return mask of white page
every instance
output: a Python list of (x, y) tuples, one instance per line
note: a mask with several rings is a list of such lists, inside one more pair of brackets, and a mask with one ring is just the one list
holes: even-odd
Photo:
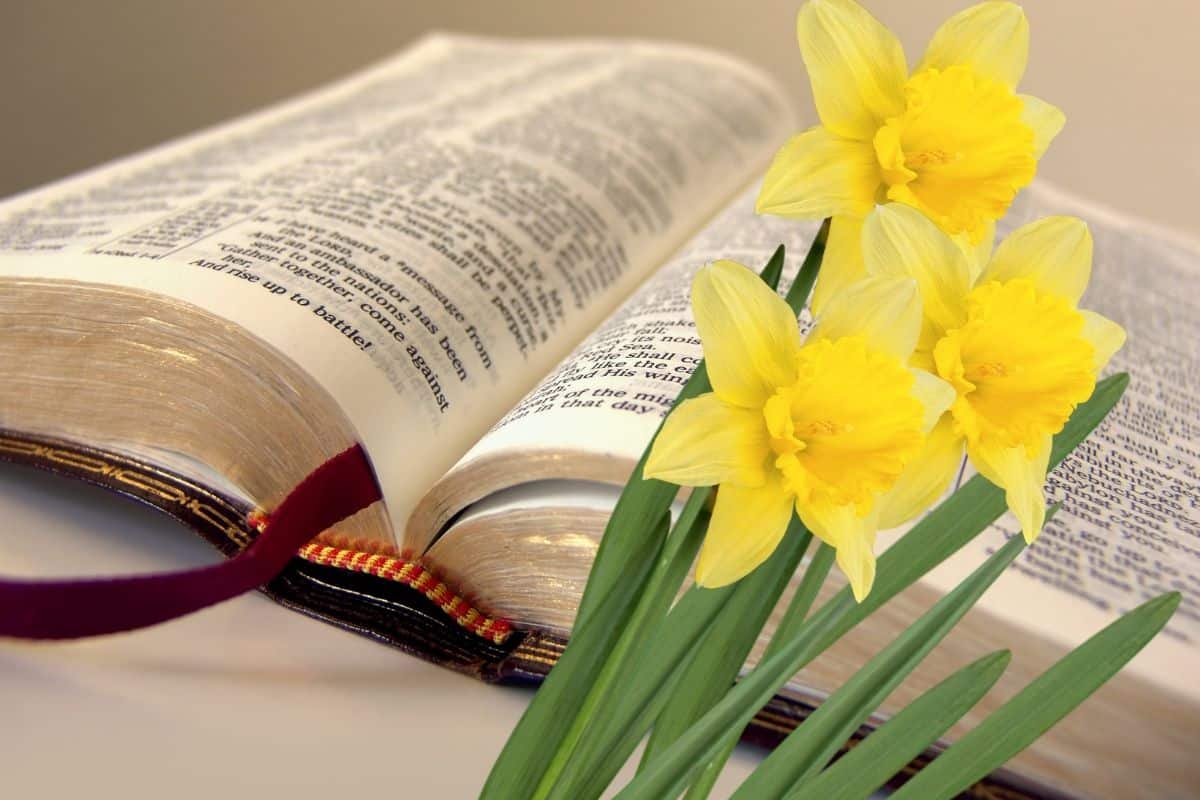
[(0, 277), (51, 277), (136, 287), (186, 300), (242, 325), (291, 357), (328, 389), (355, 425), (380, 477), (393, 523), (400, 530), (415, 499), (704, 219), (757, 173), (794, 124), (779, 91), (760, 74), (726, 58), (685, 47), (586, 41), (515, 43), (459, 37), (434, 37), (401, 56), (335, 86), (276, 108), (0, 205)]

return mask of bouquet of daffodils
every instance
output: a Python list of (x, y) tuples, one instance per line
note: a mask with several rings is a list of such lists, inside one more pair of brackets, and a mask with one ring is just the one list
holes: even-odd
[[(1020, 8), (1008, 2), (983, 2), (947, 20), (911, 73), (896, 37), (852, 0), (810, 0), (799, 12), (798, 35), (821, 123), (786, 142), (764, 178), (758, 212), (824, 222), (785, 298), (775, 292), (785, 262), (782, 247), (760, 273), (726, 260), (701, 268), (692, 287), (693, 311), (705, 358), (647, 450), (612, 514), (583, 596), (571, 642), (502, 751), (483, 791), (484, 798), (597, 798), (641, 742), (647, 740), (636, 777), (616, 795), (621, 800), (706, 797), (742, 729), (787, 680), (849, 630), (1011, 510), (1023, 529), (839, 688), (764, 761), (737, 791), (737, 798), (865, 798), (959, 720), (991, 687), (1009, 663), (1007, 650), (984, 655), (923, 695), (831, 765), (843, 743), (949, 631), (1023, 549), (1034, 543), (1048, 515), (1042, 492), (1047, 473), (1084, 439), (1121, 397), (1127, 376), (1097, 377), (1125, 337), (1120, 326), (1078, 305), (1089, 281), (1092, 242), (1082, 220), (1057, 216), (1025, 225), (994, 247), (995, 222), (1033, 177), (1040, 157), (1065, 122), (1050, 103), (1016, 92), (1028, 51), (1028, 24)], [(898, 798), (951, 798), (1026, 747), (1111, 677), (1166, 624), (1180, 598), (1168, 593), (1128, 613), (1056, 664), (902, 787)], [(751, 646), (811, 544), (815, 550), (761, 662), (738, 678)], [(850, 586), (814, 611), (814, 599), (835, 561)], [(919, 519), (896, 544), (876, 559), (875, 532)], [(978, 473), (936, 506), (960, 470), (964, 455)], [(797, 314), (808, 303), (816, 324), (802, 339)], [(673, 524), (669, 510), (682, 485), (692, 489)], [(679, 595), (694, 565), (694, 585)]]

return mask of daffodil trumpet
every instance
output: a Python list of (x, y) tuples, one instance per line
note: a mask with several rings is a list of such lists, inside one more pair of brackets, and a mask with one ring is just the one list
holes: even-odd
[(817, 537), (836, 549), (838, 562), (859, 601), (869, 593), (875, 574), (874, 540), (878, 524), (878, 503), (924, 446), (926, 434), (954, 400), (954, 389), (943, 379), (909, 366), (920, 333), (922, 314), (918, 284), (910, 276), (865, 279), (839, 293), (824, 309), (807, 339), (802, 341), (795, 311), (746, 267), (731, 261), (718, 261), (699, 270), (692, 287), (692, 306), (713, 391), (685, 401), (669, 415), (651, 448), (642, 475), (686, 486), (719, 486), (711, 521), (697, 561), (696, 580), (700, 586), (719, 587), (740, 579), (771, 556), (794, 512)]
[(757, 204), (758, 212), (796, 219), (833, 218), (827, 258), (812, 299), (817, 312), (836, 291), (865, 276), (860, 242), (863, 218), (879, 203), (900, 202), (923, 212), (964, 249), (975, 272), (991, 251), (995, 221), (1005, 214), (1016, 194), (1033, 179), (1039, 159), (1066, 122), (1061, 110), (1040, 99), (1016, 92), (1028, 58), (1029, 26), (1022, 9), (1013, 3), (988, 1), (969, 8), (948, 19), (934, 35), (924, 55), (911, 72), (896, 36), (853, 0), (809, 0), (798, 13), (798, 39), (821, 124), (799, 133), (780, 149), (763, 182)]
[(868, 276), (914, 279), (922, 296), (923, 320), (912, 363), (951, 384), (956, 394), (945, 416), (935, 425), (926, 445), (881, 503), (881, 524), (887, 528), (902, 523), (939, 497), (957, 471), (964, 449), (974, 468), (1002, 489), (1028, 543), (1034, 541), (1046, 517), (1043, 491), (1053, 434), (1059, 433), (1076, 406), (1091, 395), (1100, 372), (1125, 341), (1125, 332), (1117, 323), (1077, 306), (1090, 278), (1093, 244), (1086, 224), (1074, 217), (1048, 217), (1020, 227), (1001, 243), (980, 274), (973, 278), (964, 254), (937, 226), (916, 210), (898, 203), (878, 207), (865, 221), (862, 246)]

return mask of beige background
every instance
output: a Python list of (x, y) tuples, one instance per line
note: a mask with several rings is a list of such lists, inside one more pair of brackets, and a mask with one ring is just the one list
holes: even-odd
[[(526, 36), (588, 34), (682, 39), (728, 50), (765, 66), (789, 84), (809, 109), (808, 89), (794, 41), (793, 23), (798, 0), (655, 2), (631, 0), (468, 2), (269, 0), (131, 0), (88, 2), (4, 0), (0, 5), (0, 84), (4, 105), (0, 137), (0, 197), (249, 110), (335, 77), (391, 53), (430, 28)], [(1039, 0), (1025, 4), (1033, 27), (1033, 50), (1024, 88), (1065, 108), (1069, 125), (1043, 162), (1043, 175), (1075, 192), (1194, 234), (1200, 232), (1193, 199), (1200, 176), (1200, 7), (1192, 0)], [(966, 0), (867, 0), (866, 5), (900, 35), (913, 62), (941, 19), (967, 4)]]

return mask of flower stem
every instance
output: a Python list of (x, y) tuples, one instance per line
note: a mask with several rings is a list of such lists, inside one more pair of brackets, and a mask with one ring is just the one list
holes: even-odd
[(834, 548), (822, 542), (805, 570), (804, 575), (769, 643), (763, 656), (764, 660), (775, 654), (783, 644), (796, 636), (803, 625), (808, 613), (834, 562), (836, 553)]
[[(822, 542), (807, 566), (800, 584), (793, 596), (763, 655), (763, 660), (770, 658), (786, 643), (797, 636), (812, 605), (834, 562), (835, 549)], [(707, 763), (690, 788), (684, 800), (703, 800), (708, 797), (728, 759), (740, 738), (740, 730), (729, 737), (715, 757)]]
[(707, 526), (697, 524), (712, 489), (708, 487), (694, 489), (671, 533), (629, 619), (586, 696), (571, 726), (557, 748), (555, 754), (534, 793), (531, 800), (542, 800), (548, 796), (566, 768), (578, 743), (590, 725), (597, 709), (609, 698), (625, 668), (630, 655), (637, 652), (654, 622), (660, 619), (675, 596), (695, 556)]
[(796, 314), (799, 314), (807, 302), (822, 264), (831, 225), (831, 218), (826, 218), (822, 223), (810, 246), (796, 278), (791, 285), (785, 297), (786, 301)]

